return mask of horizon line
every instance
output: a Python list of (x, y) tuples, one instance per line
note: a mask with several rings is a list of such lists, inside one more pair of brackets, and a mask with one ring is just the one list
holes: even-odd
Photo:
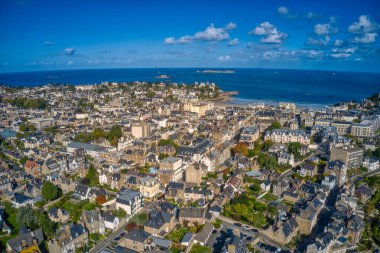
[(245, 69), (270, 70), (289, 70), (308, 71), (312, 71), (335, 72), (345, 72), (352, 73), (375, 74), (380, 74), (380, 70), (377, 72), (360, 71), (340, 70), (327, 70), (323, 69), (293, 68), (271, 68), (249, 67), (118, 67), (110, 68), (104, 67), (106, 68), (87, 68), (59, 69), (41, 70), (19, 71), (1, 72), (0, 70), (0, 75), (7, 74), (25, 73), (48, 72), (72, 71), (95, 70), (102, 70), (125, 69), (220, 69), (224, 70)]

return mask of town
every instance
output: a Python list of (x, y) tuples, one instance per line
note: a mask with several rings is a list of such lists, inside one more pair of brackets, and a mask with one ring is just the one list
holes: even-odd
[(380, 248), (380, 137), (380, 94), (375, 94), (360, 102), (342, 102), (323, 108), (303, 108), (289, 102), (281, 102), (274, 105), (259, 103), (244, 105), (228, 104), (229, 95), (214, 83), (198, 82), (192, 84), (166, 83), (154, 82), (105, 83), (86, 85), (48, 85), (32, 87), (18, 87), (0, 86), (0, 236), (4, 252), (52, 252), (57, 253), (80, 252), (109, 253), (113, 252), (230, 253), (261, 252), (371, 252)]

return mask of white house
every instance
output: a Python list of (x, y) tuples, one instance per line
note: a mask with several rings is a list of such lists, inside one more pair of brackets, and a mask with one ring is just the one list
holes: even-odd
[(119, 228), (120, 219), (117, 217), (109, 213), (103, 213), (104, 221), (105, 228), (112, 230), (115, 230)]

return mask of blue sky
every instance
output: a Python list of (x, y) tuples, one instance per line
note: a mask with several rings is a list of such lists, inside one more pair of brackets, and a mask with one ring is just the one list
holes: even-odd
[(380, 1), (372, 0), (286, 1), (273, 0), (257, 1), (197, 1), (141, 1), (136, 0), (122, 1), (100, 1), (94, 0), (66, 1), (0, 0), (0, 72), (27, 71), (61, 69), (153, 67), (214, 67), (293, 68), (380, 72)]

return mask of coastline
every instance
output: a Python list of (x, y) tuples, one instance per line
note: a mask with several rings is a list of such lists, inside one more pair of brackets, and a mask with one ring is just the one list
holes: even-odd
[(215, 99), (210, 99), (206, 101), (214, 102), (215, 106), (224, 108), (225, 107), (241, 107), (245, 108), (255, 104), (263, 104), (271, 106), (276, 106), (281, 102), (286, 102), (293, 103), (299, 108), (307, 109), (308, 108), (325, 108), (329, 106), (331, 106), (331, 104), (322, 104), (304, 103), (300, 103), (289, 101), (278, 101), (267, 99), (260, 99), (262, 100), (256, 99), (247, 99), (236, 97), (241, 93), (238, 91), (231, 91), (227, 92), (223, 92), (222, 97)]

